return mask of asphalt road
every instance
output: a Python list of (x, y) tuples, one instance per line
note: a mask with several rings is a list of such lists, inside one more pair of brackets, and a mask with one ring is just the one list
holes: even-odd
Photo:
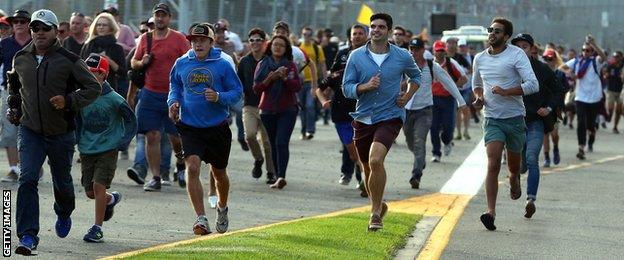
[[(611, 134), (611, 129), (600, 129), (594, 148), (595, 152), (587, 154), (586, 164), (574, 169), (562, 170), (562, 168), (582, 163), (575, 158), (576, 148), (576, 132), (566, 128), (561, 131), (562, 164), (555, 168), (556, 172), (542, 175), (536, 203), (537, 211), (531, 220), (524, 219), (524, 204), (526, 197), (526, 181), (523, 177), (523, 197), (516, 201), (510, 200), (507, 182), (499, 187), (496, 223), (498, 229), (494, 232), (487, 231), (479, 220), (479, 216), (486, 208), (485, 194), (483, 188), (471, 201), (454, 231), (441, 259), (624, 259), (624, 201), (622, 197), (622, 183), (624, 183), (624, 135)], [(506, 172), (500, 174), (500, 181), (505, 180)]]
[[(161, 192), (147, 193), (126, 177), (126, 169), (132, 162), (120, 160), (111, 190), (122, 192), (123, 200), (116, 208), (114, 217), (103, 225), (105, 242), (100, 244), (90, 244), (82, 241), (82, 237), (93, 223), (94, 202), (86, 198), (84, 190), (80, 185), (80, 164), (74, 164), (72, 173), (76, 192), (76, 209), (72, 216), (73, 226), (69, 236), (63, 239), (56, 237), (54, 230), (55, 215), (52, 209), (53, 201), (52, 185), (47, 164), (43, 167), (46, 171), (43, 182), (39, 186), (41, 216), (40, 221), (41, 229), (40, 234), (39, 255), (47, 259), (92, 259), (170, 242), (193, 238), (192, 228), (195, 218), (185, 190), (176, 186), (164, 187)], [(298, 122), (291, 140), (290, 150), (291, 154), (287, 175), (288, 185), (283, 191), (270, 190), (263, 182), (252, 179), (250, 173), (253, 166), (253, 160), (250, 153), (242, 151), (237, 142), (233, 143), (228, 170), (231, 182), (230, 201), (230, 230), (236, 230), (366, 205), (369, 201), (360, 197), (354, 180), (349, 187), (337, 184), (340, 174), (340, 144), (332, 124), (325, 126), (319, 120), (317, 133), (312, 141), (301, 141), (298, 134), (300, 127)], [(470, 130), (473, 139), (469, 141), (456, 141), (452, 155), (442, 158), (442, 163), (428, 163), (420, 190), (412, 190), (408, 184), (413, 157), (406, 147), (402, 132), (386, 160), (388, 176), (386, 199), (397, 200), (437, 192), (475, 146), (481, 135), (480, 127), (473, 125)], [(13, 190), (13, 213), (16, 205), (17, 184), (0, 183), (1, 188)], [(13, 217), (13, 249), (17, 246), (18, 240), (15, 233), (15, 221)], [(0, 153), (0, 165), (7, 165), (5, 153)], [(202, 172), (203, 181), (207, 183), (206, 167)], [(207, 207), (209, 216), (214, 216), (215, 212)], [(214, 225), (214, 218), (210, 217), (210, 224)], [(430, 141), (426, 146), (431, 149)]]

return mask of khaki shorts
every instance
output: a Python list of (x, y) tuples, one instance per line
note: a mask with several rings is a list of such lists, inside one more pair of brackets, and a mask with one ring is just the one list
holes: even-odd
[(108, 190), (114, 176), (117, 165), (118, 153), (117, 149), (112, 151), (91, 155), (80, 154), (82, 174), (81, 182), (86, 191), (93, 191), (92, 183), (97, 183), (105, 186)]
[(622, 93), (615, 92), (607, 90), (606, 96), (606, 100), (607, 104), (614, 104), (612, 103), (622, 104)]

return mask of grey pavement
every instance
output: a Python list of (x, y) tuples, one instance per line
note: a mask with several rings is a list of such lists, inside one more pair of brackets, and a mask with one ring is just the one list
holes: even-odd
[[(177, 186), (163, 187), (162, 192), (148, 193), (126, 177), (126, 169), (132, 162), (120, 160), (111, 189), (122, 193), (124, 200), (116, 207), (114, 217), (103, 225), (105, 242), (100, 244), (89, 244), (82, 241), (82, 237), (93, 223), (94, 202), (84, 196), (84, 190), (80, 185), (80, 164), (74, 164), (72, 173), (76, 192), (76, 209), (72, 215), (73, 225), (70, 235), (63, 239), (56, 237), (54, 230), (55, 215), (52, 209), (53, 201), (52, 185), (47, 164), (43, 165), (46, 172), (43, 182), (39, 186), (41, 216), (40, 221), (41, 229), (40, 233), (39, 256), (48, 259), (92, 259), (170, 242), (193, 238), (192, 229), (195, 218), (185, 190)], [(250, 173), (253, 166), (251, 153), (242, 151), (237, 142), (233, 142), (228, 170), (231, 182), (230, 201), (230, 230), (236, 230), (304, 217), (317, 215), (360, 206), (367, 205), (368, 200), (360, 197), (354, 181), (348, 186), (339, 185), (340, 169), (340, 144), (332, 124), (325, 126), (319, 120), (316, 135), (312, 141), (299, 141), (299, 121), (296, 126), (290, 144), (291, 157), (287, 174), (288, 185), (281, 191), (271, 190), (264, 183), (264, 175), (260, 181), (253, 180)], [(472, 125), (470, 132), (473, 137), (471, 141), (455, 141), (453, 152), (449, 157), (442, 157), (442, 163), (428, 163), (420, 190), (412, 190), (408, 184), (413, 157), (406, 147), (403, 134), (399, 134), (398, 142), (392, 148), (386, 162), (388, 181), (386, 192), (388, 200), (397, 200), (437, 192), (475, 146), (481, 135), (480, 126)], [(13, 190), (13, 212), (15, 212), (17, 184), (0, 183), (0, 188)], [(0, 167), (6, 169), (6, 154), (0, 151)], [(15, 221), (13, 217), (13, 250), (18, 244), (15, 230)], [(207, 168), (203, 166), (202, 175), (205, 185), (207, 178)], [(215, 211), (207, 207), (207, 214), (214, 217)], [(210, 223), (214, 226), (214, 218), (209, 216)], [(426, 148), (431, 149), (430, 140)], [(233, 124), (230, 129), (236, 130)]]
[[(524, 204), (526, 197), (526, 181), (523, 176), (523, 198), (513, 202), (509, 197), (509, 186), (505, 183), (499, 187), (496, 223), (498, 230), (493, 232), (485, 230), (479, 219), (480, 214), (486, 209), (484, 190), (473, 198), (459, 221), (443, 254), (441, 259), (624, 259), (624, 201), (622, 197), (622, 183), (624, 183), (624, 157), (617, 160), (596, 164), (586, 167), (549, 174), (542, 176), (536, 203), (537, 211), (531, 220), (524, 219)], [(624, 135), (614, 135), (610, 129), (600, 129), (593, 153), (588, 153), (586, 162), (592, 163), (601, 159), (624, 155)], [(562, 167), (580, 163), (575, 157), (576, 149), (576, 132), (567, 128), (561, 130)], [(506, 172), (500, 174), (500, 180), (505, 180)]]

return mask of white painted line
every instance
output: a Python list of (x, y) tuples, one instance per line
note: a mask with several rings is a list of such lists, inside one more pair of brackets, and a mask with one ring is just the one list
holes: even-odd
[(424, 216), (416, 225), (415, 229), (410, 235), (408, 239), (404, 248), (399, 250), (396, 254), (394, 258), (396, 260), (411, 260), (416, 259), (422, 248), (427, 241), (430, 235), (441, 219), (443, 217), (435, 216)]
[(460, 167), (456, 170), (452, 176), (441, 189), (439, 193), (448, 194), (476, 195), (479, 191), (484, 182), (487, 171), (487, 160), (485, 147), (483, 139), (481, 140), (470, 154), (464, 161)]

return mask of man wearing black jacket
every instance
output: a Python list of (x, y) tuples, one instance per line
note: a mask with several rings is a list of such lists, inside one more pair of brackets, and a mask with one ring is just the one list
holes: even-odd
[(553, 130), (556, 119), (553, 112), (557, 105), (557, 99), (552, 97), (558, 96), (561, 90), (559, 89), (554, 72), (545, 64), (532, 57), (531, 52), (535, 48), (534, 41), (531, 35), (527, 34), (520, 34), (510, 41), (511, 43), (524, 50), (529, 58), (532, 68), (539, 82), (539, 92), (529, 95), (523, 96), (524, 105), (526, 110), (526, 115), (525, 119), (526, 127), (526, 142), (523, 149), (522, 172), (526, 172), (528, 167), (527, 190), (527, 201), (525, 207), (525, 217), (530, 219), (535, 212), (535, 201), (540, 178), (539, 165), (539, 156), (543, 141), (544, 134)]
[[(343, 144), (342, 166), (341, 169), (342, 175), (339, 181), (341, 185), (348, 185), (350, 182), (355, 169), (356, 175), (356, 179), (360, 182), (359, 187), (361, 191), (361, 196), (366, 198), (367, 194), (363, 182), (361, 182), (360, 167), (357, 165), (358, 157), (355, 145), (353, 141), (353, 128), (351, 124), (353, 120), (349, 113), (355, 111), (356, 101), (352, 99), (348, 99), (343, 95), (341, 83), (346, 65), (350, 52), (362, 46), (366, 43), (367, 37), (366, 29), (360, 25), (354, 25), (350, 31), (350, 40), (351, 44), (350, 48), (341, 50), (337, 53), (336, 58), (330, 69), (331, 75), (323, 80), (316, 91), (316, 94), (324, 109), (331, 108), (332, 120), (334, 123), (340, 139)], [(330, 87), (334, 92), (333, 100), (328, 99), (323, 92)]]

